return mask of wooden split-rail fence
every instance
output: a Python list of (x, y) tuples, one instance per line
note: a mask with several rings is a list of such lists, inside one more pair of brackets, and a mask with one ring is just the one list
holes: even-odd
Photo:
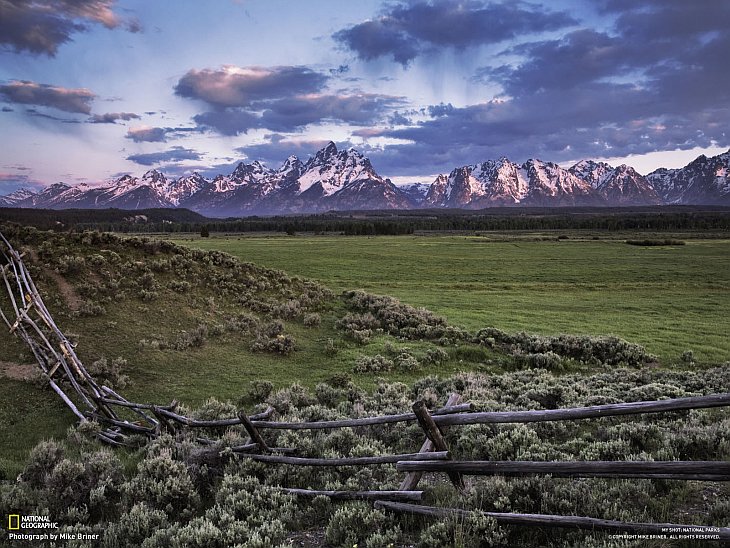
[[(460, 394), (452, 394), (442, 408), (430, 411), (422, 401), (415, 402), (410, 413), (314, 422), (272, 421), (273, 407), (253, 416), (242, 412), (228, 419), (201, 420), (176, 413), (176, 401), (168, 405), (131, 402), (109, 387), (98, 384), (75, 353), (75, 347), (57, 326), (45, 305), (20, 254), (0, 232), (0, 271), (12, 311), (7, 315), (0, 307), (0, 316), (12, 333), (25, 342), (33, 353), (44, 378), (80, 421), (96, 421), (103, 426), (97, 435), (102, 442), (123, 447), (131, 434), (154, 438), (166, 431), (195, 428), (221, 428), (241, 425), (250, 438), (246, 444), (227, 448), (226, 452), (264, 463), (317, 467), (364, 466), (392, 464), (406, 475), (397, 490), (349, 491), (315, 490), (280, 487), (284, 491), (300, 497), (326, 496), (336, 500), (371, 500), (378, 509), (442, 518), (467, 516), (475, 512), (494, 518), (499, 524), (566, 528), (638, 534), (666, 535), (673, 530), (684, 534), (715, 535), (722, 540), (730, 540), (730, 527), (712, 527), (659, 523), (630, 523), (579, 516), (482, 512), (414, 504), (422, 501), (423, 491), (417, 488), (424, 473), (444, 473), (459, 492), (466, 490), (465, 476), (495, 475), (506, 476), (545, 475), (560, 477), (636, 478), (670, 480), (730, 481), (730, 461), (582, 461), (558, 462), (508, 461), (465, 461), (453, 460), (443, 434), (448, 428), (462, 425), (564, 421), (730, 406), (730, 393), (654, 401), (624, 403), (565, 409), (493, 412), (475, 412), (471, 403), (462, 403)], [(405, 454), (333, 458), (298, 457), (296, 448), (269, 447), (263, 434), (267, 429), (312, 430), (366, 427), (416, 421), (424, 431), (425, 439), (418, 452)], [(216, 441), (201, 436), (196, 438), (209, 457), (220, 456)], [(124, 411), (134, 413), (136, 421), (123, 417)]]

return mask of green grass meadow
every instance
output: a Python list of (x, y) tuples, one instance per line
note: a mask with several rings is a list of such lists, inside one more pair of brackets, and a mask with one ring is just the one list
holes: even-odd
[(643, 247), (627, 245), (622, 239), (571, 239), (540, 241), (534, 235), (517, 238), (452, 235), (355, 237), (335, 236), (230, 236), (187, 239), (180, 242), (191, 246), (228, 252), (244, 260), (320, 281), (336, 291), (360, 288), (372, 293), (393, 295), (412, 305), (423, 306), (447, 317), (450, 323), (471, 329), (492, 326), (511, 332), (522, 331), (543, 334), (568, 333), (598, 335), (612, 334), (643, 345), (666, 361), (675, 361), (685, 350), (692, 350), (698, 361), (721, 362), (730, 359), (730, 240), (689, 239), (684, 246)]
[[(692, 350), (697, 365), (730, 361), (730, 240), (688, 238), (684, 246), (644, 247), (625, 245), (624, 240), (579, 238), (541, 240), (543, 234), (509, 234), (483, 236), (449, 235), (354, 237), (334, 235), (215, 235), (207, 239), (185, 234), (174, 240), (192, 248), (226, 251), (242, 260), (319, 281), (337, 293), (350, 288), (397, 297), (407, 304), (425, 307), (447, 318), (449, 323), (472, 331), (491, 325), (508, 332), (524, 331), (546, 335), (562, 333), (617, 336), (642, 345), (659, 357), (661, 366), (673, 366), (685, 350)], [(362, 347), (347, 339), (334, 323), (346, 313), (344, 303), (334, 298), (322, 312), (321, 326), (305, 327), (301, 321), (286, 321), (286, 329), (296, 340), (297, 350), (289, 356), (250, 352), (250, 339), (228, 334), (208, 340), (201, 348), (159, 350), (141, 345), (142, 340), (158, 337), (169, 340), (201, 323), (212, 324), (241, 310), (234, 296), (222, 297), (211, 280), (182, 293), (164, 290), (162, 297), (148, 302), (133, 294), (108, 304), (102, 316), (86, 317), (71, 314), (51, 277), (41, 276), (37, 280), (47, 306), (64, 332), (78, 334), (77, 352), (86, 365), (100, 358), (124, 357), (131, 383), (121, 391), (130, 400), (166, 404), (175, 398), (190, 409), (213, 397), (249, 406), (247, 394), (251, 381), (268, 380), (278, 389), (296, 382), (311, 388), (337, 374), (348, 373), (359, 386), (372, 389), (378, 376), (409, 383), (432, 373), (445, 377), (466, 369), (501, 373), (498, 354), (491, 349), (465, 344), (450, 349), (447, 362), (418, 371), (393, 371), (379, 375), (352, 372), (358, 357), (387, 353), (386, 345), (409, 348), (418, 355), (435, 346), (431, 341), (402, 341), (380, 334)], [(29, 450), (44, 437), (61, 437), (75, 419), (55, 394), (35, 383), (0, 376), (0, 476), (15, 477), (21, 470)], [(4, 330), (0, 334), (1, 361), (32, 365), (32, 357), (20, 342)], [(154, 261), (156, 256), (143, 257), (136, 249), (128, 248), (123, 259)], [(154, 273), (162, 289), (175, 278), (175, 273)], [(67, 278), (76, 288), (83, 287), (89, 278)], [(330, 338), (337, 345), (336, 355), (327, 354), (326, 345)], [(83, 253), (70, 247), (56, 253)]]

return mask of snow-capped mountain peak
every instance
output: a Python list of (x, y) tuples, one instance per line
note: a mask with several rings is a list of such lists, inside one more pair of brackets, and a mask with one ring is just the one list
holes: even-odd
[(31, 198), (36, 195), (36, 192), (25, 188), (21, 188), (9, 194), (4, 196), (0, 196), (0, 207), (13, 207), (13, 206)]
[(0, 199), (0, 207), (85, 208), (113, 207), (127, 209), (162, 207), (183, 207), (214, 216), (231, 216), (253, 214), (295, 213), (350, 209), (380, 209), (426, 207), (477, 208), (528, 205), (545, 207), (649, 205), (673, 203), (730, 205), (730, 151), (714, 157), (700, 156), (682, 169), (659, 169), (644, 177), (627, 165), (613, 167), (602, 161), (582, 160), (566, 170), (554, 163), (533, 159), (519, 165), (504, 157), (459, 167), (439, 176), (429, 185), (418, 183), (399, 187), (377, 173), (368, 159), (355, 149), (339, 150), (332, 141), (304, 162), (291, 155), (279, 168), (271, 169), (259, 161), (240, 162), (230, 174), (217, 176), (212, 182), (196, 172), (173, 180), (154, 168), (139, 177), (125, 175), (101, 185), (55, 183), (38, 192), (22, 189)]

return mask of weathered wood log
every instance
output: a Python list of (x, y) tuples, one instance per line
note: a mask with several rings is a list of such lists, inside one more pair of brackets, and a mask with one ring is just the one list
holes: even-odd
[[(304, 422), (288, 422), (266, 421), (253, 420), (254, 426), (258, 428), (283, 429), (296, 430), (329, 429), (334, 429), (348, 427), (355, 427), (377, 425), (404, 422), (413, 422), (417, 420), (414, 413), (404, 413), (400, 414), (387, 415), (372, 417), (366, 417), (354, 419), (345, 419), (326, 421)], [(432, 415), (443, 415), (468, 412), (473, 410), (473, 404), (468, 403), (458, 405), (448, 408), (442, 408), (432, 411)]]
[(122, 442), (112, 438), (108, 436), (101, 432), (97, 433), (96, 437), (101, 441), (110, 445), (116, 446), (118, 447), (126, 445)]
[(166, 411), (159, 407), (153, 407), (152, 412), (156, 418), (158, 422), (156, 429), (158, 434), (159, 435), (163, 429), (167, 432), (171, 434), (175, 433), (177, 429), (175, 421), (168, 420), (169, 418), (162, 411)]
[(111, 419), (106, 416), (100, 415), (97, 413), (90, 413), (90, 416), (97, 421), (113, 425), (123, 429), (138, 433), (149, 435), (155, 434), (155, 428), (143, 426), (126, 421)]
[(51, 387), (78, 418), (79, 418), (80, 422), (84, 422), (88, 419), (80, 412), (76, 406), (52, 379), (49, 379), (49, 384)]
[[(191, 427), (220, 427), (233, 426), (242, 424), (239, 417), (226, 419), (208, 420), (203, 420), (195, 419), (174, 413), (173, 411), (160, 407), (153, 406), (159, 412), (168, 418)], [(253, 419), (263, 418), (267, 418), (274, 412), (273, 408), (269, 408), (262, 413), (248, 417), (252, 420), (254, 426), (258, 422)]]
[[(400, 486), (400, 490), (405, 491), (411, 491), (415, 490), (422, 476), (423, 472), (409, 472), (401, 483)], [(457, 393), (452, 393), (449, 397), (444, 408), (450, 408), (459, 404), (461, 399), (461, 395)], [(427, 436), (418, 453), (426, 453), (434, 451), (435, 448), (432, 441)], [(444, 428), (441, 429), (445, 433)]]
[[(431, 440), (435, 449), (440, 452), (449, 451), (442, 433), (431, 417), (425, 404), (421, 399), (413, 404), (412, 408), (419, 424), (428, 438)], [(449, 471), (447, 473), (453, 485), (460, 491), (465, 489), (463, 477), (459, 472)]]
[(405, 461), (397, 463), (397, 471), (443, 472), (450, 473), (457, 472), (467, 475), (489, 475), (518, 476), (534, 474), (558, 477), (589, 477), (671, 479), (699, 479), (709, 481), (730, 481), (730, 462), (724, 461), (581, 461), (559, 462), (507, 461), (478, 461), (410, 462)]
[(464, 425), (494, 423), (521, 423), (584, 419), (650, 413), (730, 406), (730, 392), (711, 395), (653, 401), (647, 401), (602, 405), (579, 408), (525, 411), (487, 412), (480, 412), (458, 415), (434, 417), (434, 421), (440, 426), (453, 425)]
[[(260, 450), (258, 443), (249, 443), (251, 442), (242, 445), (234, 446), (230, 447), (231, 451), (238, 453), (247, 453)], [(270, 453), (275, 454), (289, 455), (296, 454), (299, 450), (295, 448), (283, 447), (269, 447), (268, 449)]]
[(395, 455), (389, 455), (366, 457), (319, 458), (295, 457), (291, 457), (274, 455), (242, 454), (247, 458), (261, 462), (281, 464), (285, 464), (305, 466), (331, 466), (335, 467), (344, 466), (359, 466), (385, 464), (390, 464), (410, 460), (431, 459), (445, 459), (449, 457), (448, 452), (443, 452), (439, 451), (425, 454), (418, 453)]
[[(159, 422), (155, 419), (151, 417), (140, 408), (134, 406), (128, 405), (123, 406), (131, 409), (134, 413), (138, 415), (148, 422), (153, 428), (157, 427)], [(102, 385), (101, 390), (108, 395), (114, 396), (117, 400), (127, 404), (131, 403), (115, 391), (108, 386)], [(108, 398), (99, 398), (105, 404)]]
[(396, 501), (401, 500), (418, 501), (422, 500), (423, 491), (388, 490), (384, 491), (345, 491), (315, 490), (291, 488), (280, 487), (281, 491), (299, 496), (306, 496), (310, 497), (325, 496), (335, 500), (379, 500)]
[(681, 534), (690, 535), (706, 535), (715, 536), (717, 540), (730, 540), (730, 528), (724, 527), (685, 525), (666, 523), (640, 523), (624, 522), (577, 516), (563, 516), (543, 514), (526, 514), (471, 511), (451, 508), (441, 508), (387, 501), (375, 501), (375, 507), (396, 512), (401, 512), (439, 518), (457, 517), (463, 519), (475, 513), (494, 518), (499, 524), (530, 526), (567, 528), (587, 530), (640, 534), (673, 535)]
[(263, 452), (270, 452), (269, 448), (266, 442), (246, 414), (244, 410), (239, 410), (238, 417), (241, 423), (253, 442), (258, 444), (259, 450)]

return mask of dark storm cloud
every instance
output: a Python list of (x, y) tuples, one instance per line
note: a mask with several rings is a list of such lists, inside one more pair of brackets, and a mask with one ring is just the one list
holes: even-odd
[(287, 97), (320, 91), (329, 77), (302, 66), (252, 67), (225, 66), (217, 70), (206, 69), (189, 71), (180, 79), (175, 87), (175, 93), (182, 97), (202, 100), (214, 107), (247, 107), (252, 101)]
[(681, 47), (681, 38), (711, 31), (726, 31), (730, 26), (730, 6), (727, 2), (714, 0), (693, 0), (689, 2), (685, 0), (643, 0), (639, 2), (628, 0), (603, 0), (597, 3), (603, 11), (619, 15), (615, 24), (624, 36), (649, 39), (661, 39), (669, 42), (670, 37), (679, 40), (676, 46)]
[(140, 29), (139, 23), (133, 20), (125, 22), (114, 11), (115, 0), (0, 0), (0, 46), (19, 52), (26, 51), (36, 54), (56, 55), (59, 46), (71, 40), (73, 34), (87, 30), (87, 24), (100, 24), (110, 29), (114, 29), (124, 24), (129, 31), (137, 33)]
[[(239, 135), (253, 129), (265, 129), (283, 132), (298, 131), (309, 125), (330, 121), (357, 125), (370, 124), (381, 120), (386, 112), (402, 102), (402, 98), (370, 93), (347, 92), (327, 93), (324, 88), (331, 77), (301, 66), (255, 67), (241, 67), (227, 66), (217, 70), (191, 70), (183, 76), (175, 87), (175, 93), (180, 96), (203, 101), (213, 109), (193, 116), (199, 127), (213, 130), (224, 135)], [(346, 73), (348, 69), (345, 64), (334, 70), (336, 74)]]
[(140, 116), (134, 113), (121, 112), (117, 113), (94, 114), (89, 120), (90, 123), (115, 124), (118, 120), (127, 121), (134, 119), (140, 119)]
[(8, 102), (19, 104), (25, 104), (49, 107), (68, 112), (90, 114), (91, 102), (97, 97), (90, 90), (81, 88), (74, 89), (48, 85), (27, 81), (12, 81), (7, 84), (0, 85), (0, 95)]
[(665, 114), (656, 104), (656, 97), (653, 91), (626, 85), (596, 83), (580, 89), (546, 91), (523, 97), (454, 109), (447, 114), (410, 127), (386, 131), (382, 134), (411, 142), (387, 146), (384, 150), (374, 149), (370, 154), (375, 167), (384, 173), (399, 175), (449, 171), (453, 167), (495, 158), (505, 155), (518, 162), (534, 157), (552, 161), (563, 161), (594, 157), (621, 156), (678, 148), (710, 147), (719, 142), (723, 147), (729, 140), (730, 107), (722, 105), (712, 108)]
[(531, 157), (560, 162), (588, 157), (624, 156), (663, 150), (730, 145), (730, 74), (727, 70), (727, 55), (730, 50), (730, 3), (713, 2), (681, 2), (674, 0), (652, 0), (640, 3), (607, 0), (602, 7), (615, 15), (616, 26), (603, 32), (587, 28), (569, 32), (560, 38), (524, 43), (504, 51), (517, 60), (514, 64), (485, 67), (476, 74), (475, 80), (503, 86), (503, 93), (495, 100), (458, 108), (442, 104), (425, 108), (430, 118), (408, 127), (383, 131), (384, 136), (400, 138), (406, 142), (370, 152), (375, 166), (395, 174), (416, 174), (417, 170), (448, 171), (451, 167), (506, 155), (519, 162)]
[(381, 57), (391, 57), (394, 61), (406, 65), (418, 56), (430, 50), (447, 47), (462, 49), (467, 47), (499, 43), (521, 35), (559, 29), (577, 23), (567, 12), (554, 12), (535, 5), (522, 2), (499, 2), (464, 1), (420, 2), (401, 2), (393, 5), (379, 17), (336, 32), (333, 36), (335, 40), (354, 52), (362, 60), (371, 60)]
[(279, 100), (265, 105), (261, 119), (261, 127), (277, 131), (289, 131), (323, 121), (329, 121), (342, 122), (354, 125), (368, 125), (381, 119), (385, 113), (403, 102), (400, 98), (385, 95), (360, 93), (354, 94), (305, 96)]
[(247, 132), (252, 129), (266, 129), (277, 132), (299, 131), (306, 126), (330, 121), (355, 125), (369, 125), (379, 121), (394, 108), (402, 104), (403, 98), (388, 95), (361, 93), (352, 94), (310, 94), (251, 103), (248, 109), (236, 108), (220, 109), (196, 115), (193, 120), (200, 126), (210, 128), (224, 135), (235, 135)]
[(252, 129), (260, 127), (259, 122), (259, 117), (250, 112), (239, 109), (219, 109), (214, 111), (205, 112), (194, 116), (193, 119), (198, 126), (202, 128), (209, 128), (218, 132), (224, 135), (232, 136), (247, 132)]
[(202, 160), (202, 155), (196, 151), (179, 146), (176, 146), (166, 151), (151, 153), (145, 153), (130, 155), (126, 159), (142, 165), (147, 166), (179, 162), (185, 160)]

